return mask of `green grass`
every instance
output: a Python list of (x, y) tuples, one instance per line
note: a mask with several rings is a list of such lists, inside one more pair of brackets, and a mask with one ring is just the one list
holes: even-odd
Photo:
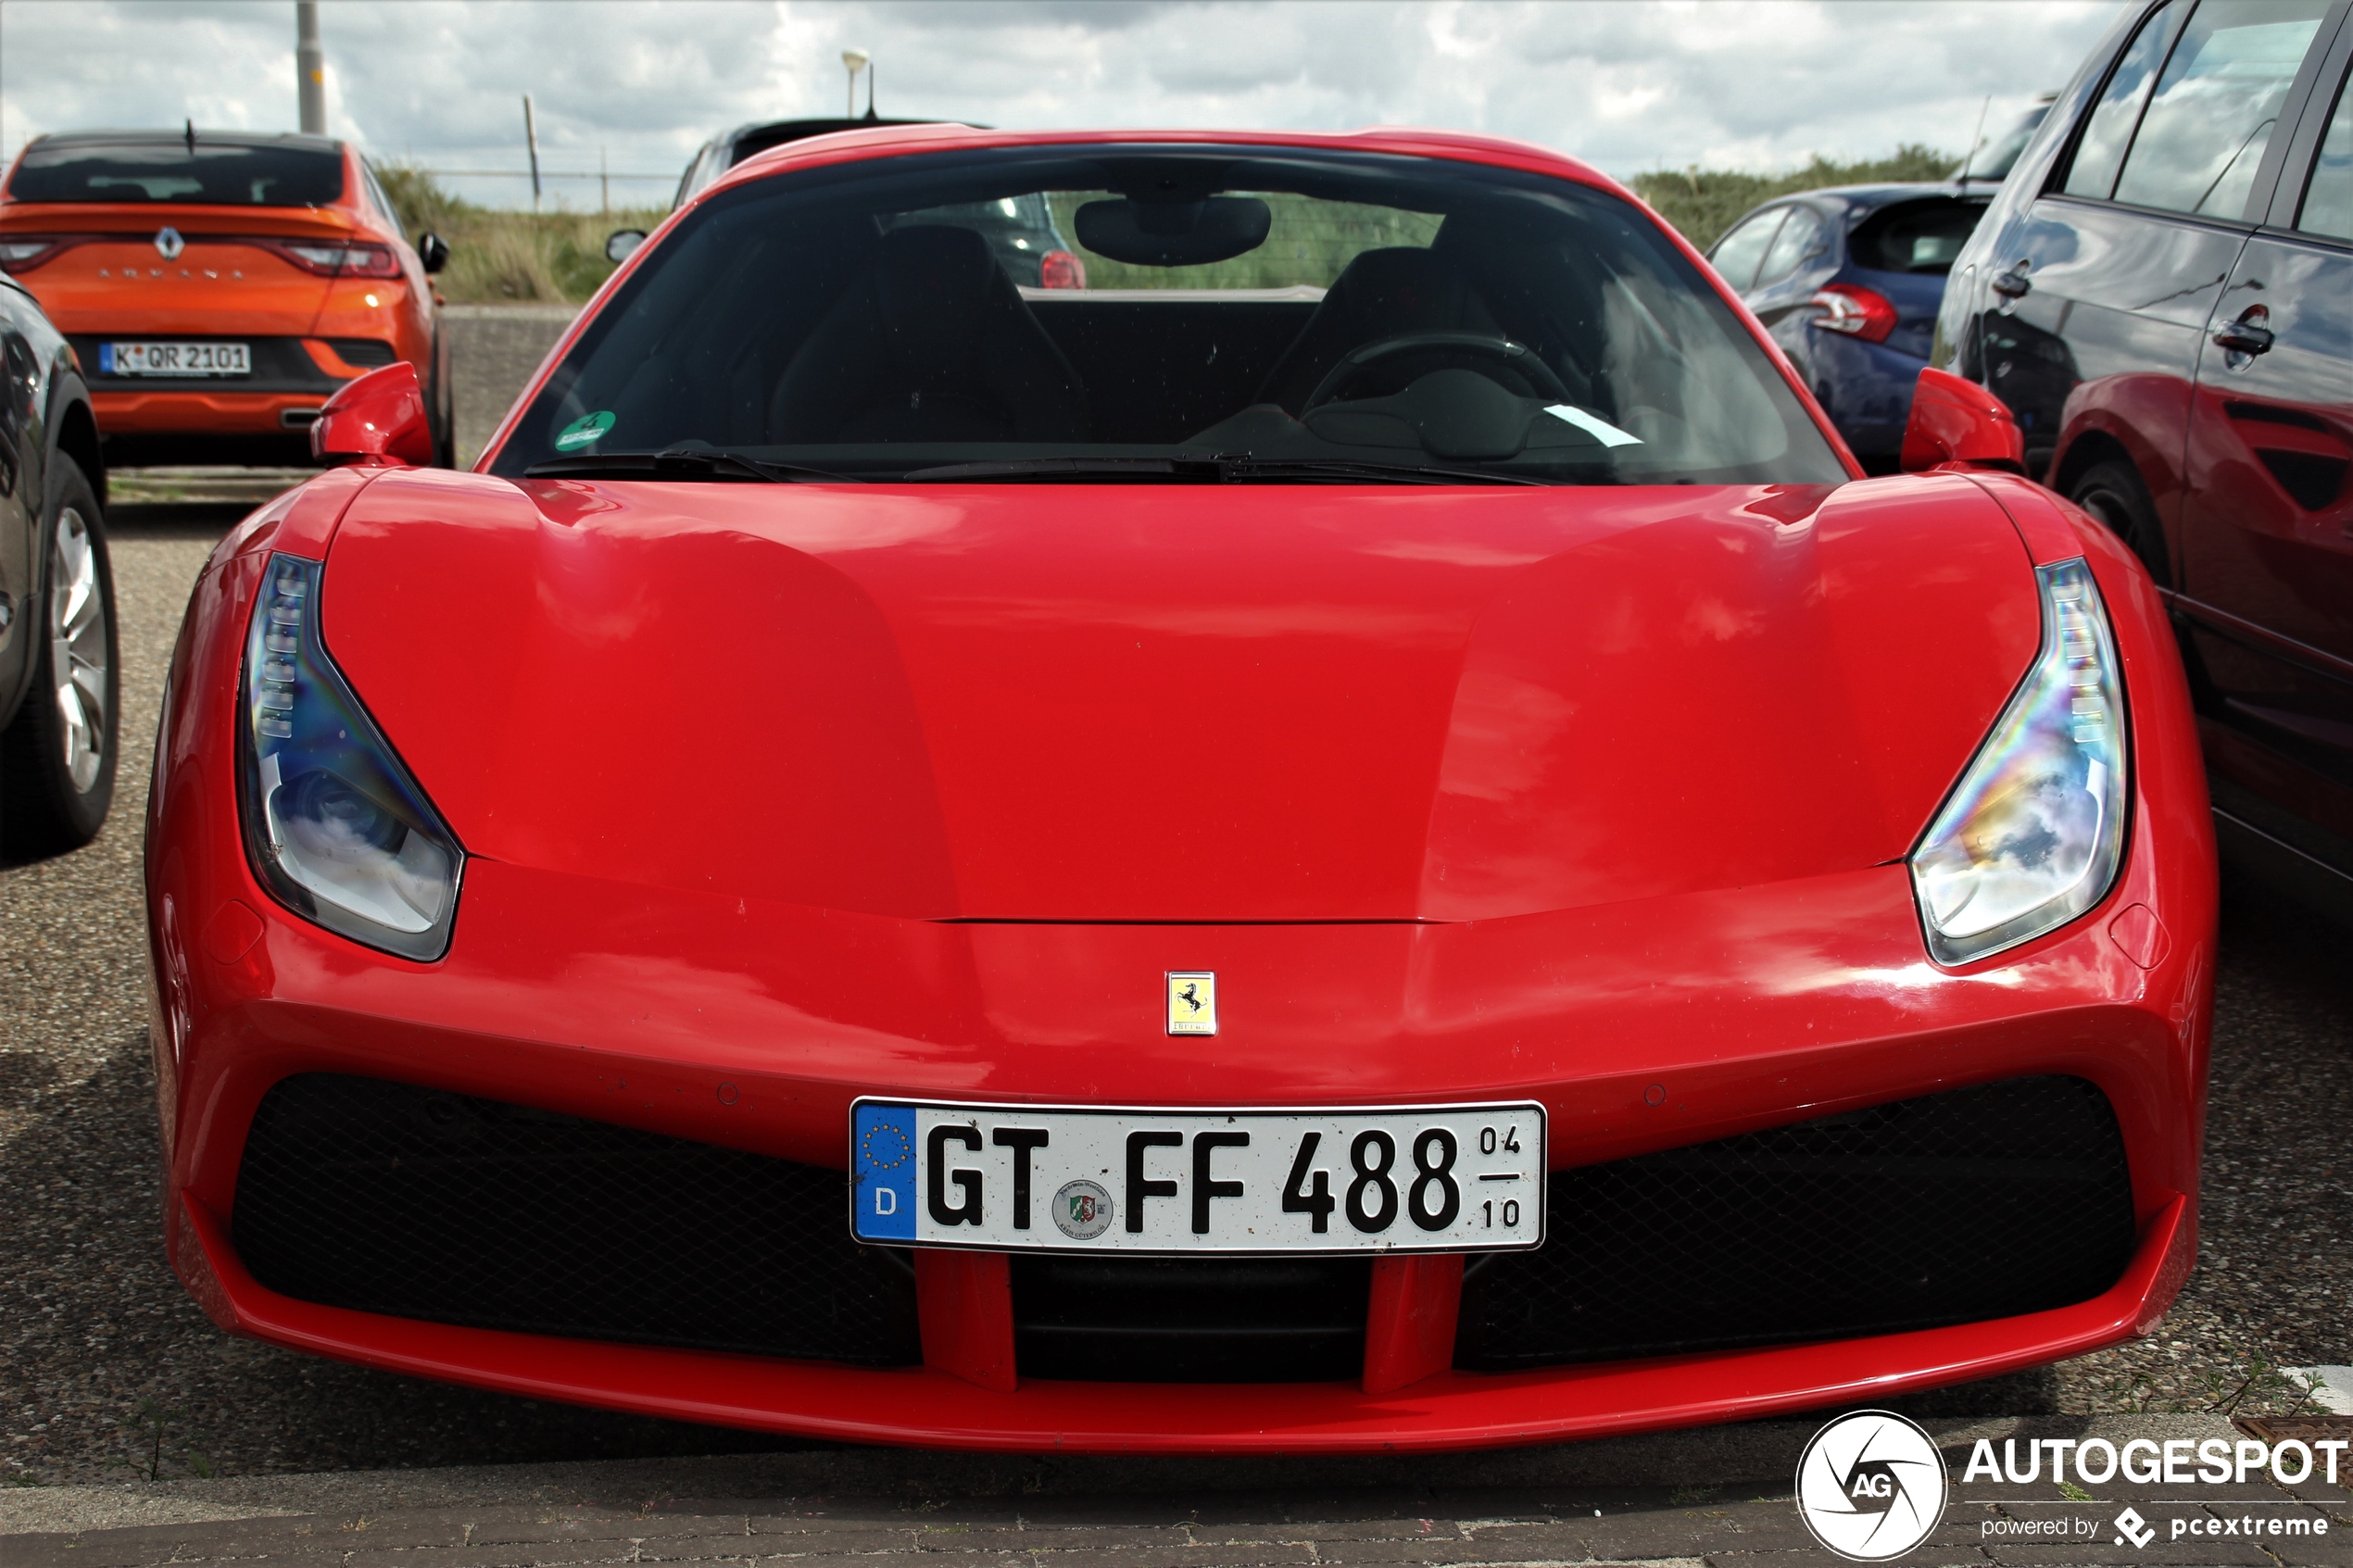
[(536, 214), (483, 207), (449, 194), (422, 171), (396, 165), (378, 165), (377, 172), (398, 214), (403, 231), (413, 240), (421, 231), (431, 230), (450, 245), (450, 259), (435, 283), (450, 303), (581, 303), (615, 270), (603, 255), (606, 239), (616, 229), (651, 230), (667, 214), (664, 208), (617, 209), (610, 214), (560, 212)]
[(1636, 175), (1626, 182), (1664, 218), (1703, 251), (1755, 206), (1780, 195), (1829, 186), (1892, 182), (1933, 182), (1950, 178), (1959, 166), (1959, 157), (1920, 144), (1905, 144), (1890, 157), (1843, 163), (1817, 157), (1806, 165), (1778, 175), (1757, 175), (1691, 167), (1683, 170), (1657, 170)]

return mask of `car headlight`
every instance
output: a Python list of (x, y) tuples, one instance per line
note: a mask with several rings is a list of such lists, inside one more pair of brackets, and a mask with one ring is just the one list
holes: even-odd
[(2056, 928), (2082, 914), (2108, 893), (2120, 863), (2129, 794), (2123, 689), (2110, 626), (2091, 572), (2080, 558), (2037, 569), (2043, 612), (2043, 639), (2036, 663), (1914, 853), (1909, 863), (1932, 956), (1947, 964), (1974, 960)]
[(305, 917), (356, 941), (409, 958), (437, 960), (448, 946), (464, 853), (408, 773), (328, 657), (320, 637), (318, 606), (321, 562), (277, 553), (271, 558), (249, 628), (241, 691), (240, 801), (245, 841), (255, 872), (274, 896)]

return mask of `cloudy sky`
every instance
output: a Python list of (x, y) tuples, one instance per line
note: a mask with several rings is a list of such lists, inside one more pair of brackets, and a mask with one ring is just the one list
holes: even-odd
[[(2115, 16), (2120, 0), (1544, 0), (1535, 4), (1399, 0), (889, 0), (876, 4), (775, 0), (330, 0), (321, 6), (332, 128), (378, 157), (443, 169), (521, 169), (522, 93), (534, 95), (546, 169), (659, 174), (613, 188), (659, 202), (698, 144), (717, 129), (752, 119), (841, 112), (846, 46), (875, 56), (880, 112), (1016, 126), (1267, 126), (1340, 129), (1405, 123), (1485, 131), (1549, 144), (1621, 175), (1663, 165), (1775, 169), (1812, 155), (1869, 156), (1913, 140), (1959, 150), (1990, 95), (1994, 125), (2063, 82)], [(40, 132), (102, 124), (292, 129), (296, 120), (292, 0), (0, 0), (0, 157)], [(479, 201), (528, 202), (522, 180), (448, 181)], [(594, 207), (595, 182), (550, 181), (550, 197)]]

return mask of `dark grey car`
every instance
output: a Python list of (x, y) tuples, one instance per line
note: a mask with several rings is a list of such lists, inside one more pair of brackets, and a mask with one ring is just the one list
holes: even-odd
[(2353, 6), (2345, 0), (2143, 0), (2130, 7), (2054, 106), (1953, 270), (1939, 316), (1935, 362), (1982, 383), (2010, 405), (2023, 431), (2029, 471), (2103, 520), (2143, 558), (2172, 612), (2197, 707), (2219, 838), (2227, 856), (2353, 919)]
[(120, 680), (113, 588), (103, 521), (104, 468), (90, 395), (72, 350), (28, 292), (0, 277), (0, 858), (10, 863), (76, 847), (95, 835), (110, 806), (118, 753)]

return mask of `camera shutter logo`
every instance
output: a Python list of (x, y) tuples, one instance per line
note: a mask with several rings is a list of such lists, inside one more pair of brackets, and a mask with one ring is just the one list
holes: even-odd
[(1829, 1550), (1850, 1561), (1874, 1562), (1898, 1558), (1925, 1541), (1942, 1520), (1950, 1496), (1944, 1462), (1932, 1439), (1918, 1424), (1892, 1412), (1862, 1410), (1829, 1423), (1813, 1436), (1799, 1461), (1796, 1482), (1797, 1510), (1809, 1531)]

